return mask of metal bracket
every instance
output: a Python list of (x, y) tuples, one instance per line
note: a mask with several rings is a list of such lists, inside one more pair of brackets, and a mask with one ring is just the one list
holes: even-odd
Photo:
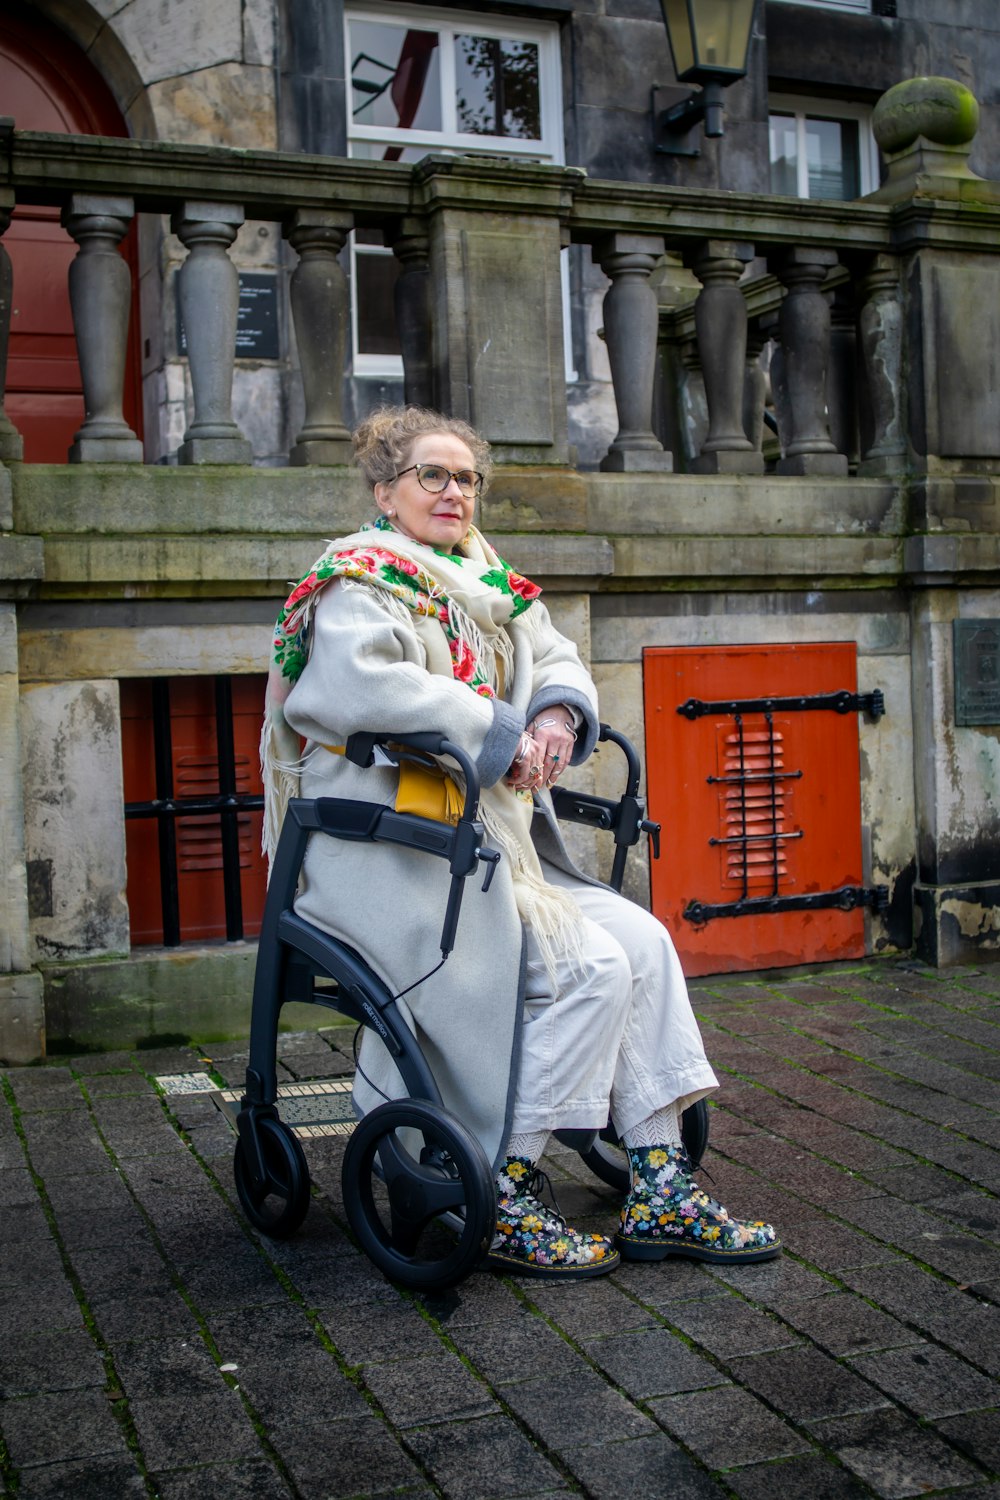
[(885, 714), (885, 703), (882, 689), (863, 694), (842, 690), (837, 692), (798, 697), (781, 697), (720, 701), (705, 701), (693, 697), (677, 707), (677, 712), (691, 721), (712, 714), (739, 714), (831, 710), (843, 715), (852, 712), (864, 712), (875, 722)]
[(696, 925), (702, 925), (717, 918), (734, 917), (831, 908), (849, 911), (863, 907), (882, 914), (889, 908), (889, 887), (882, 884), (872, 887), (846, 886), (831, 891), (793, 895), (745, 898), (726, 903), (689, 902), (683, 913), (684, 918)]

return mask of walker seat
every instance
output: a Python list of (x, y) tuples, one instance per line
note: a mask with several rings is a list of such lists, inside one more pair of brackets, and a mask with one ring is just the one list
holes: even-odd
[[(281, 1007), (290, 1001), (320, 1005), (374, 1030), (391, 1053), (409, 1096), (375, 1107), (360, 1120), (348, 1141), (343, 1164), (343, 1195), (348, 1220), (361, 1246), (388, 1278), (413, 1289), (436, 1290), (460, 1281), (479, 1264), (495, 1232), (496, 1198), (491, 1165), (475, 1135), (445, 1107), (424, 1055), (387, 986), (351, 946), (298, 916), (293, 906), (308, 839), (316, 834), (345, 840), (395, 843), (448, 861), (451, 877), (440, 942), (443, 959), (453, 950), (466, 878), (481, 874), (487, 891), (501, 856), (485, 846), (479, 811), (480, 786), (475, 764), (462, 748), (438, 734), (365, 733), (349, 737), (344, 753), (358, 766), (371, 766), (378, 746), (391, 755), (450, 757), (466, 779), (464, 804), (456, 825), (436, 822), (377, 803), (335, 798), (291, 799), (276, 850), (260, 934), (253, 996), (249, 1059), (239, 1116), (233, 1175), (241, 1205), (253, 1226), (272, 1238), (286, 1238), (300, 1226), (310, 1202), (310, 1174), (300, 1141), (277, 1111), (277, 1037)], [(659, 826), (647, 821), (638, 795), (639, 761), (631, 742), (602, 723), (598, 739), (619, 744), (629, 761), (626, 793), (616, 801), (557, 787), (551, 795), (559, 818), (612, 831), (616, 847), (611, 883), (620, 890), (629, 848), (649, 833), (657, 856)], [(627, 1165), (610, 1122), (604, 1132), (557, 1132), (605, 1182), (624, 1192), (628, 1181)], [(684, 1113), (683, 1134), (691, 1159), (699, 1162), (707, 1141), (708, 1115), (704, 1100)]]

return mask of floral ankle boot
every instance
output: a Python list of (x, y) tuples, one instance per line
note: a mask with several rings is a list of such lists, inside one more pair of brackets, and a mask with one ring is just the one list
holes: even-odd
[(536, 1195), (546, 1178), (528, 1158), (516, 1157), (507, 1160), (497, 1175), (498, 1205), (496, 1233), (484, 1263), (486, 1268), (511, 1274), (544, 1277), (551, 1280), (569, 1280), (606, 1274), (618, 1266), (620, 1257), (609, 1239), (604, 1236), (578, 1232), (569, 1228), (559, 1212), (546, 1206)]
[(620, 1227), (615, 1237), (615, 1244), (625, 1260), (658, 1260), (674, 1255), (718, 1263), (754, 1262), (772, 1259), (780, 1253), (781, 1245), (772, 1226), (761, 1221), (743, 1221), (732, 1218), (726, 1209), (698, 1187), (686, 1149), (679, 1146), (627, 1148), (633, 1185), (621, 1209)]

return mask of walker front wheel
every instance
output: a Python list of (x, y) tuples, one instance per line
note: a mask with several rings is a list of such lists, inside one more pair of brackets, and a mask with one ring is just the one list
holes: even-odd
[(237, 1193), (245, 1214), (253, 1226), (268, 1237), (279, 1239), (289, 1237), (302, 1223), (310, 1203), (310, 1182), (308, 1168), (302, 1146), (292, 1130), (274, 1115), (257, 1118), (256, 1126), (265, 1172), (264, 1181), (256, 1181), (251, 1158), (252, 1148), (239, 1136), (234, 1157), (234, 1176)]
[(479, 1264), (490, 1244), (496, 1225), (496, 1193), (490, 1165), (477, 1138), (456, 1118), (440, 1107), (417, 1099), (388, 1102), (367, 1113), (352, 1133), (343, 1158), (343, 1194), (348, 1220), (364, 1251), (388, 1279), (414, 1290), (438, 1290), (459, 1282)]

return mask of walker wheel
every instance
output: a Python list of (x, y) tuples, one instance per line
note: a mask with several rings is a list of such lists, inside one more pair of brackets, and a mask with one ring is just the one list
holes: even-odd
[(455, 1117), (442, 1108), (420, 1099), (389, 1101), (366, 1114), (354, 1130), (345, 1152), (342, 1175), (344, 1201), (349, 1223), (364, 1251), (388, 1279), (414, 1290), (438, 1290), (459, 1282), (479, 1264), (492, 1241), (496, 1219), (496, 1194), (491, 1167), (477, 1138)]
[[(590, 1149), (581, 1153), (582, 1159), (601, 1180), (622, 1194), (628, 1193), (630, 1183), (630, 1176), (627, 1159), (614, 1128), (610, 1124), (594, 1142)], [(709, 1113), (706, 1099), (701, 1099), (684, 1111), (681, 1120), (682, 1139), (692, 1164), (696, 1169), (700, 1164), (707, 1147), (709, 1132)]]
[(290, 1236), (302, 1222), (310, 1204), (310, 1182), (308, 1168), (302, 1146), (292, 1130), (274, 1115), (258, 1117), (256, 1124), (266, 1175), (264, 1183), (255, 1181), (250, 1152), (241, 1135), (237, 1142), (234, 1159), (234, 1177), (238, 1196), (246, 1216), (254, 1227), (271, 1238), (280, 1239)]

